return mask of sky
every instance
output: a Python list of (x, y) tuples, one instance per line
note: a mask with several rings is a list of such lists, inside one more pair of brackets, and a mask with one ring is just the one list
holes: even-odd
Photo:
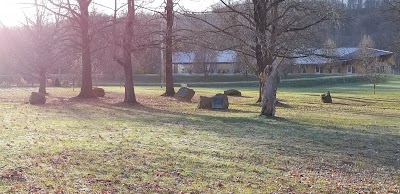
[[(24, 21), (24, 13), (29, 16), (31, 12), (28, 5), (24, 5), (24, 3), (29, 3), (34, 1), (32, 0), (0, 0), (0, 22), (7, 26), (12, 26), (19, 25), (21, 21)], [(188, 9), (194, 11), (203, 11), (212, 5), (218, 2), (220, 0), (179, 0), (179, 4)], [(108, 6), (113, 7), (114, 0), (92, 0), (96, 3)], [(163, 0), (152, 0), (154, 1), (151, 6), (154, 7), (162, 4)], [(107, 9), (98, 7), (100, 8), (96, 8), (101, 11), (101, 10), (106, 11)], [(126, 2), (123, 0), (117, 0), (120, 2)], [(175, 3), (178, 0), (174, 0)]]

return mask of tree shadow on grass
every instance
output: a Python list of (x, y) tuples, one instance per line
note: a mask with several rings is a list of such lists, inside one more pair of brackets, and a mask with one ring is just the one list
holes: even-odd
[[(260, 116), (247, 117), (240, 115), (219, 116), (214, 114), (210, 115), (206, 115), (194, 112), (190, 113), (152, 107), (142, 104), (109, 103), (99, 100), (94, 100), (86, 101), (82, 100), (73, 102), (87, 104), (96, 107), (103, 112), (114, 113), (112, 114), (104, 114), (98, 113), (103, 117), (109, 119), (123, 119), (129, 122), (131, 121), (145, 123), (151, 126), (163, 125), (170, 123), (178, 124), (189, 130), (207, 131), (219, 134), (220, 137), (232, 139), (242, 142), (241, 146), (261, 152), (269, 152), (278, 150), (279, 154), (291, 157), (307, 159), (309, 157), (314, 158), (318, 157), (329, 158), (325, 161), (341, 164), (341, 160), (345, 161), (352, 160), (372, 164), (377, 167), (388, 167), (399, 170), (400, 166), (400, 152), (396, 149), (399, 145), (400, 134), (390, 134), (377, 131), (373, 132), (358, 130), (352, 130), (329, 125), (302, 123), (294, 120), (283, 118), (267, 118)], [(73, 115), (79, 109), (79, 115), (89, 115), (93, 113), (81, 108), (74, 108), (67, 106), (64, 114)], [(221, 111), (227, 113), (253, 113), (252, 111), (230, 110), (232, 111)], [(209, 111), (215, 113), (219, 111)]]
[(375, 98), (372, 99), (356, 97), (335, 97), (333, 98), (339, 99), (352, 101), (359, 102), (368, 103), (385, 102), (393, 102), (397, 103), (400, 102), (400, 100), (386, 100)]
[(243, 98), (247, 99), (256, 98), (253, 96), (254, 97), (250, 96), (228, 96), (228, 98)]
[[(334, 100), (337, 99), (346, 100), (362, 103), (376, 103), (375, 100), (369, 99), (358, 98), (354, 97), (355, 98), (351, 97), (338, 97), (334, 95), (332, 95), (332, 99)], [(320, 97), (320, 95), (310, 94), (306, 94), (306, 96), (319, 97)]]

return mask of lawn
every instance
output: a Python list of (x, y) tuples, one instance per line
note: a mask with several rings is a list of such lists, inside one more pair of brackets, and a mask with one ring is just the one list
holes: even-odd
[[(222, 87), (206, 88), (194, 87), (196, 94), (192, 103), (178, 102), (171, 98), (159, 97), (163, 90), (159, 87), (136, 87), (139, 104), (131, 106), (122, 104), (123, 89), (119, 87), (106, 87), (106, 97), (93, 100), (80, 100), (71, 97), (78, 95), (69, 88), (49, 88), (48, 104), (41, 106), (33, 106), (26, 103), (28, 95), (37, 88), (0, 88), (0, 193), (192, 193), (361, 193), (365, 192), (400, 193), (400, 77), (394, 76), (386, 83), (378, 86), (377, 94), (373, 94), (372, 87), (362, 82), (308, 87), (281, 87), (277, 96), (285, 105), (277, 109), (277, 118), (270, 119), (259, 116), (260, 106), (255, 103), (257, 96), (257, 87), (240, 87), (244, 97), (229, 97), (230, 106), (228, 111), (197, 110), (196, 106), (200, 95), (210, 96), (227, 88)], [(329, 90), (333, 97), (333, 104), (322, 104), (318, 95)]]

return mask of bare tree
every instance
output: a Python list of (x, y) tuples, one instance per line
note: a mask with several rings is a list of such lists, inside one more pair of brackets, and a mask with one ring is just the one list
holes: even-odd
[(316, 37), (317, 25), (329, 19), (335, 9), (335, 5), (330, 2), (322, 0), (313, 1), (309, 0), (305, 1), (283, 0), (260, 0), (231, 1), (219, 0), (223, 4), (212, 12), (219, 17), (220, 21), (215, 22), (204, 17), (199, 17), (194, 14), (190, 17), (196, 18), (204, 22), (215, 30), (208, 29), (206, 33), (213, 34), (220, 34), (228, 42), (225, 46), (242, 54), (257, 59), (253, 69), (255, 74), (259, 79), (259, 97), (258, 101), (262, 101), (263, 106), (261, 115), (271, 116), (275, 116), (275, 109), (276, 91), (279, 80), (279, 67), (286, 61), (281, 58), (289, 58), (293, 57), (293, 53), (298, 53), (303, 48), (305, 48), (315, 42)]
[[(380, 10), (380, 15), (386, 16), (382, 18), (386, 21), (392, 22), (391, 23), (391, 27), (392, 27), (389, 32), (393, 33), (392, 37), (388, 40), (390, 41), (389, 48), (393, 51), (397, 53), (399, 53), (400, 49), (400, 24), (400, 0), (381, 0), (383, 1), (382, 5), (383, 9)], [(394, 73), (400, 73), (400, 63), (395, 63), (397, 64), (393, 64), (393, 67)], [(399, 55), (394, 56), (398, 62), (400, 58), (400, 56)], [(387, 37), (387, 33), (386, 32), (383, 37)], [(383, 28), (386, 29), (388, 28)]]
[(194, 69), (196, 72), (197, 73), (202, 73), (204, 74), (204, 78), (208, 76), (210, 72), (214, 71), (215, 66), (212, 64), (215, 64), (216, 61), (217, 51), (209, 49), (202, 47), (198, 47), (195, 52), (194, 65), (195, 66)]
[[(55, 65), (56, 62), (60, 62), (59, 58), (63, 53), (64, 49), (59, 49), (61, 43), (65, 40), (64, 36), (65, 32), (65, 28), (62, 27), (61, 23), (63, 18), (55, 13), (54, 16), (54, 20), (50, 20), (47, 16), (47, 10), (39, 6), (38, 0), (34, 0), (34, 6), (36, 11), (34, 20), (30, 19), (26, 16), (26, 23), (24, 26), (25, 30), (28, 32), (32, 42), (33, 48), (33, 57), (32, 61), (35, 69), (39, 76), (39, 93), (46, 93), (46, 81), (47, 83), (46, 75), (51, 69), (50, 67)], [(42, 0), (40, 4), (46, 4), (46, 0)]]
[[(267, 116), (275, 116), (276, 92), (280, 80), (279, 75), (279, 68), (284, 62), (283, 58), (288, 58), (293, 57), (293, 52), (298, 52), (300, 48), (305, 47), (313, 39), (312, 35), (316, 25), (328, 20), (333, 10), (326, 1), (303, 1), (281, 0), (262, 0), (242, 1), (238, 3), (229, 3), (224, 0), (220, 0), (225, 8), (217, 12), (224, 15), (229, 14), (228, 19), (236, 21), (227, 26), (221, 27), (215, 23), (203, 19), (203, 21), (216, 29), (215, 33), (220, 33), (235, 40), (229, 47), (256, 58), (256, 74), (260, 79), (260, 91), (262, 100), (262, 107), (261, 114)], [(240, 36), (236, 33), (238, 28), (245, 31), (244, 36)], [(253, 37), (249, 41), (249, 37)]]
[(375, 50), (373, 49), (375, 44), (371, 37), (367, 35), (364, 35), (363, 39), (361, 41), (358, 46), (357, 61), (361, 62), (364, 69), (361, 72), (364, 78), (365, 79), (373, 85), (373, 90), (375, 95), (376, 91), (376, 86), (380, 83), (384, 82), (385, 80), (385, 73), (383, 68), (382, 70), (379, 64), (379, 56), (375, 56)]
[(166, 62), (165, 64), (166, 66), (165, 71), (166, 91), (164, 95), (165, 96), (174, 96), (175, 92), (173, 82), (173, 67), (172, 63), (173, 47), (173, 33), (174, 13), (174, 6), (173, 0), (167, 0), (165, 9), (166, 11), (166, 20), (167, 24), (165, 42), (166, 40), (166, 45), (165, 43), (166, 49), (165, 58)]
[(21, 28), (8, 29), (9, 47), (12, 52), (8, 54), (14, 58), (10, 64), (11, 69), (20, 74), (21, 74), (25, 77), (37, 78), (39, 81), (39, 93), (46, 93), (47, 78), (47, 74), (53, 70), (61, 66), (63, 62), (63, 56), (66, 50), (64, 49), (62, 43), (66, 42), (66, 28), (64, 28), (62, 24), (63, 20), (62, 16), (55, 14), (49, 14), (47, 10), (40, 5), (46, 5), (47, 1), (45, 0), (33, 0), (32, 7), (35, 11), (32, 17), (25, 15), (25, 21)]
[(333, 73), (333, 67), (339, 62), (338, 59), (338, 55), (336, 43), (331, 39), (329, 37), (324, 44), (323, 47), (323, 53), (322, 53), (327, 60), (327, 68), (329, 73)]
[[(127, 16), (125, 23), (125, 28), (122, 39), (122, 47), (123, 53), (121, 57), (114, 56), (114, 60), (118, 62), (122, 66), (124, 70), (125, 90), (125, 94), (124, 103), (137, 103), (136, 98), (134, 90), (133, 77), (132, 53), (133, 47), (133, 39), (134, 35), (133, 30), (133, 24), (135, 20), (135, 13), (134, 0), (127, 0), (128, 11)], [(117, 10), (117, 0), (115, 0), (114, 19), (113, 34), (114, 32), (114, 41), (116, 41), (116, 34)]]
[(59, 10), (63, 10), (63, 13), (54, 12), (53, 8), (50, 6), (44, 6), (48, 10), (54, 13), (62, 16), (69, 19), (72, 22), (73, 26), (80, 38), (80, 42), (76, 43), (80, 46), (82, 62), (81, 90), (78, 97), (85, 98), (92, 98), (96, 97), (93, 92), (92, 89), (93, 86), (92, 79), (91, 42), (90, 23), (89, 7), (93, 0), (76, 0), (77, 4), (73, 4), (70, 0), (48, 0), (52, 6), (57, 8)]

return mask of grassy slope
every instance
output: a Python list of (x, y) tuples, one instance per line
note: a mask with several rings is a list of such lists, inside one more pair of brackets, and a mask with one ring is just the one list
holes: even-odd
[[(399, 192), (400, 142), (400, 77), (392, 77), (391, 81), (379, 87), (376, 95), (372, 94), (371, 86), (358, 83), (331, 86), (304, 88), (280, 88), (278, 96), (287, 105), (278, 109), (277, 119), (268, 119), (257, 116), (260, 108), (255, 103), (258, 88), (241, 88), (245, 98), (230, 98), (230, 111), (212, 111), (195, 109), (199, 95), (212, 95), (226, 88), (195, 88), (197, 93), (192, 103), (179, 103), (172, 99), (159, 97), (163, 90), (156, 87), (137, 87), (137, 94), (141, 105), (127, 106), (120, 104), (122, 88), (116, 87), (107, 87), (107, 98), (89, 101), (82, 101), (69, 98), (77, 94), (69, 89), (48, 89), (51, 94), (45, 106), (33, 106), (23, 103), (32, 89), (1, 89), (0, 94), (0, 178), (0, 192), (52, 192), (81, 193), (110, 192), (130, 193), (168, 192), (221, 193), (316, 192), (358, 192), (375, 190), (379, 192)], [(318, 95), (330, 89), (335, 104), (320, 104)]]

